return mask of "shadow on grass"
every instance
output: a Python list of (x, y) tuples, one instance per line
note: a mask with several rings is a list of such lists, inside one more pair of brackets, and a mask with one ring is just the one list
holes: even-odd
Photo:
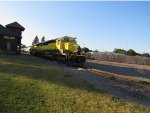
[[(7, 73), (3, 73), (3, 77), (1, 73), (0, 76), (1, 81), (0, 85), (1, 89), (0, 90), (0, 112), (4, 113), (8, 113), (27, 112), (48, 112), (45, 106), (46, 106), (45, 95), (43, 91), (42, 93), (42, 90), (38, 85), (34, 83), (34, 85), (32, 84), (32, 80), (22, 76), (21, 78), (13, 78), (18, 76), (13, 74), (9, 75), (10, 74), (8, 71)], [(26, 81), (27, 80), (29, 81)]]
[[(0, 73), (10, 76), (11, 75), (15, 77), (24, 77), (30, 79), (43, 81), (52, 84), (56, 84), (61, 87), (62, 86), (64, 86), (76, 90), (74, 89), (78, 89), (82, 91), (93, 92), (97, 93), (104, 94), (104, 92), (99, 90), (95, 90), (94, 88), (95, 87), (91, 85), (84, 80), (80, 78), (74, 77), (70, 75), (60, 68), (59, 68), (56, 66), (51, 65), (48, 63), (46, 63), (44, 59), (43, 61), (45, 62), (38, 61), (37, 62), (34, 60), (39, 60), (39, 58), (36, 58), (38, 59), (32, 57), (22, 58), (20, 59), (20, 57), (14, 57), (10, 58), (4, 58), (0, 59)], [(18, 82), (11, 84), (13, 85), (21, 85), (21, 83), (16, 83)], [(112, 101), (114, 100), (116, 101), (112, 96)], [(25, 61), (28, 59), (29, 59), (29, 61)], [(29, 94), (33, 92), (31, 90), (31, 92)], [(29, 89), (31, 88), (29, 87), (28, 87)], [(24, 60), (24, 61), (22, 61), (21, 60)], [(43, 93), (42, 95), (44, 95)]]
[(90, 91), (88, 92), (94, 91), (91, 85), (84, 81), (78, 78), (73, 77), (71, 76), (67, 73), (53, 65), (48, 65), (44, 63), (40, 63), (39, 61), (35, 61), (36, 57), (33, 61), (20, 61), (19, 57), (15, 58), (16, 57), (12, 57), (10, 58), (6, 58), (0, 59), (0, 88), (1, 86), (0, 93), (0, 112), (32, 112), (61, 112), (62, 110), (68, 112), (76, 111), (79, 109), (75, 103), (74, 99), (67, 97), (68, 93), (68, 91), (75, 90), (81, 90)]
[(81, 78), (73, 77), (60, 68), (59, 68), (56, 66), (50, 65), (46, 65), (42, 64), (38, 66), (39, 65), (32, 65), (32, 61), (30, 64), (31, 65), (19, 63), (15, 63), (10, 61), (4, 60), (0, 60), (0, 72), (3, 73), (10, 75), (12, 74), (18, 76), (25, 76), (31, 79), (35, 79), (42, 80), (52, 83), (66, 86), (68, 87), (75, 88), (83, 90), (87, 90), (91, 91), (91, 90), (95, 91), (92, 85), (88, 84), (86, 81), (79, 79)]

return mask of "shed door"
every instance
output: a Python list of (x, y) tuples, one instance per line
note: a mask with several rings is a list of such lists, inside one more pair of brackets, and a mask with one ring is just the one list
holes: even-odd
[(7, 50), (10, 51), (11, 49), (11, 43), (7, 43)]

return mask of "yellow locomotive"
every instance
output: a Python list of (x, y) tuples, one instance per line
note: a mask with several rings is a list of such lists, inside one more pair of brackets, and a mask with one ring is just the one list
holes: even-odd
[(77, 39), (72, 37), (66, 36), (52, 40), (47, 41), (43, 43), (40, 43), (31, 47), (30, 50), (30, 54), (40, 56), (52, 56), (53, 59), (58, 60), (65, 61), (69, 63), (75, 63), (84, 64), (86, 60), (85, 55), (82, 54), (80, 46), (77, 44), (76, 40)]

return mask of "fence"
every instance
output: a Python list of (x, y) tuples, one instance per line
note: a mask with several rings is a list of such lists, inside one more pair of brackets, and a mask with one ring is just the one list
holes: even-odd
[(113, 62), (124, 63), (133, 64), (146, 65), (150, 65), (150, 57), (133, 56), (129, 56), (121, 54), (112, 53), (108, 52), (98, 52), (94, 53), (88, 53), (87, 56), (88, 59), (93, 59), (101, 61), (108, 61)]
[(145, 67), (146, 66), (141, 66), (144, 65), (149, 65), (150, 67), (150, 57), (133, 56), (128, 56), (121, 54), (112, 53), (108, 52), (98, 52), (94, 53), (90, 53), (86, 54), (87, 59), (91, 59), (95, 60), (104, 61), (114, 62), (121, 63), (136, 64), (140, 64), (139, 65), (135, 65), (131, 68), (127, 67), (123, 67), (117, 66), (118, 67), (111, 65), (107, 65), (99, 63), (97, 63), (90, 61), (92, 62), (87, 62), (87, 65), (94, 68), (99, 69), (106, 71), (111, 72), (118, 74), (126, 75), (131, 76), (136, 76), (140, 77), (149, 78), (150, 80), (150, 69)]

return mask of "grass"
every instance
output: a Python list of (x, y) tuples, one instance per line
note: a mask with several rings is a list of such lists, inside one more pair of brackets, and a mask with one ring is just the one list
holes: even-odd
[(68, 113), (75, 112), (84, 112), (89, 113), (93, 112), (94, 113), (98, 112), (105, 113), (134, 113), (150, 113), (150, 108), (141, 105), (137, 105), (137, 104), (124, 101), (116, 97), (114, 97), (102, 91), (95, 90), (92, 85), (89, 84), (85, 81), (79, 78), (73, 77), (63, 70), (57, 67), (52, 65), (51, 63), (36, 57), (28, 56), (3, 56), (0, 60), (0, 112), (12, 113), (21, 112), (33, 112), (37, 113), (60, 112)]

